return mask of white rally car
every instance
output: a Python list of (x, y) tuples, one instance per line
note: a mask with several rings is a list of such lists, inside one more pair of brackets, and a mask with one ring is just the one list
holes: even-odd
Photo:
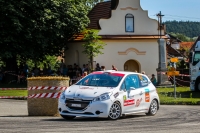
[(61, 116), (66, 119), (72, 119), (77, 116), (90, 117), (102, 117), (111, 119), (115, 120), (119, 118), (120, 116), (129, 114), (138, 113), (145, 113), (148, 115), (154, 115), (156, 114), (160, 104), (159, 98), (155, 87), (152, 83), (147, 76), (139, 73), (130, 72), (110, 71), (97, 71), (99, 72), (94, 72), (88, 75), (70, 87), (62, 93), (59, 99), (58, 109)]

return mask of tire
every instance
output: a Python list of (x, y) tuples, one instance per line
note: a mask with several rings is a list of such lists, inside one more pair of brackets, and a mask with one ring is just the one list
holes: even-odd
[(116, 120), (121, 117), (121, 105), (117, 102), (113, 103), (113, 104), (110, 109), (108, 117), (110, 120)]
[(195, 91), (198, 91), (199, 93), (200, 89), (200, 80), (198, 80), (197, 84), (197, 88), (196, 86)]
[(77, 116), (73, 116), (61, 115), (63, 118), (67, 120), (71, 120), (75, 118)]
[(146, 115), (151, 116), (153, 116), (157, 113), (158, 109), (158, 103), (155, 99), (153, 100), (152, 101), (149, 108), (149, 112), (147, 113), (146, 114)]

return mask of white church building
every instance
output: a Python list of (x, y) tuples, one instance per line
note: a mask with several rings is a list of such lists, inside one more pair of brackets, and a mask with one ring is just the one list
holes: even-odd
[[(96, 57), (94, 57), (94, 62), (106, 67), (106, 69), (111, 69), (113, 64), (121, 71), (135, 71), (139, 72), (144, 71), (149, 75), (158, 73), (155, 71), (158, 67), (159, 60), (158, 43), (159, 35), (160, 31), (158, 21), (154, 19), (148, 18), (148, 11), (142, 9), (140, 4), (140, 0), (110, 0), (112, 1), (103, 2), (99, 3), (92, 9), (88, 15), (90, 19), (90, 23), (87, 28), (94, 29), (99, 29), (99, 35), (102, 36), (102, 41), (107, 44), (102, 51), (104, 54), (99, 55)], [(82, 46), (83, 42), (82, 38), (80, 37), (69, 43), (68, 46), (69, 49), (65, 51), (65, 62), (67, 65), (76, 63), (82, 67), (82, 65), (88, 63), (89, 59), (87, 57), (82, 51), (84, 50)], [(162, 28), (162, 38), (167, 39), (164, 34), (164, 30)]]

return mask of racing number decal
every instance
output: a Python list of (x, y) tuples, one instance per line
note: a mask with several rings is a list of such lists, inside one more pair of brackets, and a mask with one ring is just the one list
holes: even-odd
[(150, 102), (150, 100), (149, 89), (145, 89), (145, 102)]

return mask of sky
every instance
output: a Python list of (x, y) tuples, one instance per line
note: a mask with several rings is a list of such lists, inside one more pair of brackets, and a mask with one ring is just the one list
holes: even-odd
[(158, 14), (161, 10), (161, 12), (164, 16), (163, 17), (163, 21), (170, 21), (174, 20), (181, 21), (191, 21), (200, 22), (200, 0), (140, 0), (140, 3), (143, 10), (148, 10), (148, 14), (150, 18), (158, 19), (157, 18), (156, 14)]

